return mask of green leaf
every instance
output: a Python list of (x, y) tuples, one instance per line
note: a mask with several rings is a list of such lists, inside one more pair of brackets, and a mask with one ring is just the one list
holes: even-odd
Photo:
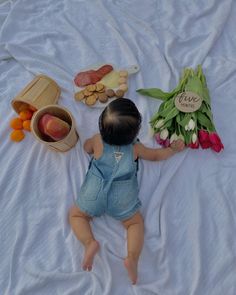
[(179, 113), (176, 117), (176, 122), (179, 124), (181, 120), (180, 114)]
[(210, 106), (210, 97), (208, 88), (204, 87), (203, 89), (203, 93), (202, 97), (205, 102)]
[(175, 107), (173, 108), (172, 109), (167, 115), (168, 116), (166, 116), (164, 121), (166, 122), (171, 119), (175, 117), (179, 114), (179, 110)]
[(193, 133), (189, 131), (187, 131), (186, 134), (186, 144), (190, 144), (192, 141), (192, 135)]
[(151, 118), (150, 123), (153, 125), (155, 125), (155, 122), (160, 119), (165, 119), (165, 118), (172, 109), (174, 106), (174, 104), (172, 100), (168, 100), (170, 101), (166, 101), (161, 104), (157, 113)]
[(203, 98), (203, 86), (200, 79), (195, 75), (194, 76), (189, 78), (187, 84), (185, 86), (185, 91), (190, 91), (195, 93), (199, 95), (199, 96)]
[(160, 116), (160, 112), (164, 109), (165, 103), (166, 102), (162, 102), (160, 106), (159, 107), (158, 111), (153, 115), (150, 121), (150, 123), (156, 122), (156, 121)]
[(153, 124), (158, 120), (161, 119), (158, 111), (157, 114), (156, 112), (152, 118), (151, 117), (150, 123)]
[(185, 113), (183, 119), (178, 122), (180, 126), (181, 125), (183, 127), (184, 127), (189, 123), (189, 119), (190, 120), (192, 115), (188, 113), (186, 115)]
[(204, 101), (203, 101), (201, 106), (198, 111), (206, 114), (211, 121), (213, 121), (213, 116), (211, 111)]
[(203, 95), (202, 97), (205, 102), (210, 106), (210, 97), (209, 92), (206, 81), (206, 78), (202, 70), (202, 69), (201, 65), (198, 65), (197, 68), (197, 75), (199, 78), (202, 84), (203, 88)]
[(185, 141), (185, 144), (189, 144), (191, 141), (191, 135), (189, 131), (186, 131), (182, 126), (181, 128), (181, 132), (184, 137)]
[(159, 113), (160, 116), (164, 117), (164, 119), (165, 119), (167, 115), (171, 112), (174, 106), (173, 102), (172, 104), (170, 103), (169, 105), (160, 112)]
[(166, 104), (165, 100), (164, 102), (161, 103), (158, 110), (159, 112), (163, 110)]
[(160, 99), (164, 101), (168, 99), (173, 96), (172, 92), (168, 93), (169, 92), (163, 92), (161, 89), (157, 88), (150, 88), (148, 89), (141, 89), (135, 90), (139, 93), (143, 95), (149, 96), (151, 97)]
[(201, 81), (204, 87), (207, 87), (205, 75), (203, 73), (202, 66), (199, 64), (197, 67), (197, 75)]
[(171, 119), (165, 123), (164, 126), (164, 127), (168, 129), (172, 126), (173, 120)]
[(207, 130), (211, 131), (215, 131), (215, 128), (213, 122), (204, 114), (200, 112), (197, 112), (197, 119), (200, 124), (200, 125), (204, 126)]

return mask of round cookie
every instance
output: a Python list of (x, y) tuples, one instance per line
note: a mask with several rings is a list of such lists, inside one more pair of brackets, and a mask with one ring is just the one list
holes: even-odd
[(98, 97), (99, 93), (97, 92), (93, 92), (93, 94), (96, 98), (97, 101), (98, 99)]
[(86, 89), (91, 92), (97, 91), (96, 90), (96, 85), (92, 84), (88, 85), (87, 85), (85, 89)]
[(84, 91), (82, 91), (75, 93), (74, 97), (76, 99), (74, 100), (81, 101), (85, 98), (85, 97), (84, 93), (82, 92)]
[(85, 88), (83, 91), (83, 92), (85, 95), (86, 96), (90, 96), (94, 93)]
[(102, 83), (97, 83), (96, 86), (96, 91), (99, 92), (104, 92), (105, 88), (105, 85), (101, 84)]
[(121, 98), (123, 97), (125, 92), (122, 90), (118, 89), (115, 94), (116, 94), (116, 97)]
[(96, 103), (97, 99), (95, 95), (91, 95), (87, 97), (86, 96), (85, 103), (89, 106), (94, 105)]
[(109, 98), (112, 97), (116, 96), (114, 90), (112, 89), (107, 89), (105, 92), (106, 94)]
[(98, 100), (102, 103), (104, 103), (108, 101), (108, 97), (106, 93), (99, 93), (98, 96)]
[(128, 90), (128, 86), (125, 82), (123, 85), (122, 83), (119, 87), (119, 89), (125, 92)]

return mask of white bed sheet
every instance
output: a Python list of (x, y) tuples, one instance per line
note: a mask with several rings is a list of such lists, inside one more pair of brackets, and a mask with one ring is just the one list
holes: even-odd
[[(235, 152), (236, 136), (235, 118), (236, 106), (236, 45), (235, 30), (236, 2), (232, 0), (187, 1), (159, 0), (73, 0), (41, 1), (20, 0), (16, 1), (1, 1), (0, 12), (0, 169), (0, 294), (7, 295), (135, 295), (236, 295), (236, 241), (235, 237), (236, 223), (236, 156)], [(215, 124), (226, 148), (220, 155), (208, 150), (187, 150), (166, 161), (155, 163), (141, 161), (139, 174), (140, 196), (143, 205), (141, 210), (145, 220), (145, 242), (139, 265), (139, 277), (137, 286), (131, 286), (123, 265), (123, 259), (126, 253), (126, 236), (122, 225), (108, 216), (94, 219), (92, 226), (102, 247), (95, 259), (92, 273), (81, 270), (83, 248), (73, 234), (67, 220), (68, 209), (73, 205), (88, 166), (89, 158), (82, 149), (83, 141), (98, 130), (97, 119), (102, 110), (89, 108), (73, 99), (73, 77), (81, 69), (102, 62), (110, 62), (122, 68), (134, 64), (139, 64), (141, 71), (130, 78), (130, 86), (127, 96), (134, 100), (143, 116), (143, 125), (139, 136), (142, 142), (151, 147), (158, 146), (148, 134), (148, 122), (153, 113), (157, 111), (160, 101), (138, 95), (135, 90), (139, 88), (159, 87), (168, 91), (176, 85), (183, 67), (194, 67), (201, 62), (206, 75), (211, 97)], [(76, 147), (65, 153), (57, 153), (49, 150), (28, 134), (22, 142), (16, 144), (9, 140), (10, 129), (9, 121), (15, 114), (10, 104), (11, 99), (38, 73), (43, 73), (55, 79), (63, 90), (58, 103), (68, 108), (74, 115), (80, 139)]]

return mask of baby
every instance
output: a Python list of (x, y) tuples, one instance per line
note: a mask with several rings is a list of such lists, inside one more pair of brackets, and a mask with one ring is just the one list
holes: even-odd
[(136, 106), (131, 100), (124, 98), (120, 98), (111, 102), (104, 110), (100, 116), (99, 121), (99, 131), (101, 132), (86, 140), (84, 148), (87, 153), (92, 155), (92, 157), (85, 179), (81, 187), (75, 206), (70, 209), (69, 216), (69, 220), (72, 228), (77, 238), (83, 245), (85, 250), (82, 265), (83, 269), (91, 271), (94, 257), (99, 249), (99, 243), (95, 238), (91, 229), (90, 222), (93, 217), (97, 217), (106, 213), (116, 219), (121, 221), (127, 232), (127, 255), (124, 261), (124, 265), (127, 270), (129, 278), (133, 284), (136, 284), (137, 278), (138, 260), (143, 246), (144, 230), (144, 225), (142, 216), (139, 210), (141, 205), (138, 195), (138, 183), (137, 179), (138, 159), (142, 159), (152, 161), (159, 161), (167, 159), (176, 153), (184, 149), (184, 145), (183, 141), (179, 140), (173, 142), (170, 147), (153, 149), (145, 146), (136, 139), (141, 125), (141, 116)]

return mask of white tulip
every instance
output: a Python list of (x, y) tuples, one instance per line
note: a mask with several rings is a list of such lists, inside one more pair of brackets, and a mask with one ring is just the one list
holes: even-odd
[(164, 129), (160, 132), (160, 137), (162, 140), (166, 140), (169, 134), (168, 130), (166, 128)]
[(178, 138), (178, 135), (175, 133), (173, 133), (170, 138), (170, 145), (174, 140), (175, 142)]
[(163, 126), (164, 124), (164, 120), (162, 119), (158, 121), (157, 121), (155, 125), (155, 129), (156, 127), (157, 129)]
[(188, 124), (188, 126), (189, 130), (194, 130), (195, 126), (195, 123), (191, 118)]
[(196, 133), (193, 133), (192, 136), (192, 143), (196, 143), (197, 139), (197, 137)]

